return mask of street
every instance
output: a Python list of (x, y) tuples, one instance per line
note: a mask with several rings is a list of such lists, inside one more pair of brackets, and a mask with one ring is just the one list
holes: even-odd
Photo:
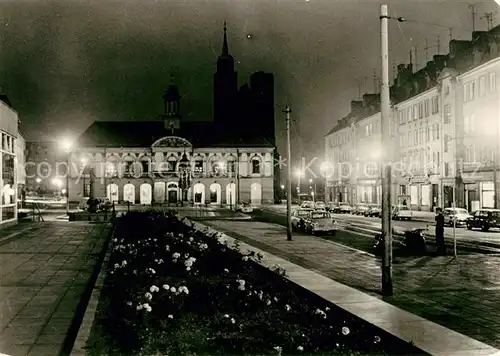
[[(479, 243), (483, 242), (500, 246), (500, 231), (496, 230), (492, 230), (487, 232), (483, 232), (479, 230), (468, 230), (465, 228), (456, 228), (455, 231), (457, 241), (471, 241)], [(347, 222), (357, 226), (373, 230), (381, 230), (381, 223), (380, 218), (367, 217), (349, 214), (332, 214), (333, 217), (340, 222)], [(407, 221), (391, 221), (395, 231), (402, 231), (417, 228), (427, 228), (430, 235), (433, 236), (434, 232), (433, 220), (425, 221), (422, 217), (422, 220), (414, 221), (413, 220)], [(262, 210), (285, 216), (286, 214), (286, 206), (282, 205), (273, 205), (271, 206), (263, 206)], [(453, 238), (453, 227), (445, 227), (445, 236), (448, 240)]]

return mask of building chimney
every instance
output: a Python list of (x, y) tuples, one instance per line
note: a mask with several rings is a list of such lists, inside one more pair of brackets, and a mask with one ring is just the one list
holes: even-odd
[(352, 100), (351, 103), (351, 115), (356, 116), (362, 115), (364, 107), (363, 105), (363, 101), (357, 100)]

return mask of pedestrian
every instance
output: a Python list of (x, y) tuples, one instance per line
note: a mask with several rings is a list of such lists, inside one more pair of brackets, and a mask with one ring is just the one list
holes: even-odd
[(444, 236), (444, 229), (445, 221), (442, 209), (438, 207), (436, 210), (435, 223), (436, 221), (435, 234), (436, 236), (437, 254), (442, 254), (442, 255), (446, 254), (446, 250)]

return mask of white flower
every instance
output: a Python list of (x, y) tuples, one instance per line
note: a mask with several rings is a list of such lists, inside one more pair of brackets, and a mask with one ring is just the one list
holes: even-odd
[(180, 288), (179, 286), (179, 291), (180, 293), (184, 292), (185, 294), (189, 294), (189, 291), (187, 287), (185, 286), (181, 286)]
[(123, 260), (121, 264), (123, 265), (121, 266), (126, 266), (127, 265), (127, 261), (125, 260)]
[(135, 274), (137, 274), (137, 270), (133, 270), (133, 274), (137, 275)]
[(165, 246), (166, 251), (170, 251), (170, 246), (168, 245)]
[(229, 318), (229, 315), (227, 314), (224, 315), (225, 318)]
[(194, 240), (192, 236), (191, 238), (190, 236), (189, 241), (193, 242)]
[(175, 259), (178, 259), (180, 257), (180, 253), (176, 252), (171, 256)]
[(184, 259), (185, 257), (186, 259), (189, 257), (189, 253), (185, 253), (184, 255)]
[(375, 344), (380, 342), (381, 340), (382, 339), (378, 336), (375, 336), (374, 338), (374, 342)]
[(298, 346), (297, 349), (298, 351), (302, 351), (305, 349), (301, 346)]
[(141, 304), (139, 306), (138, 304), (136, 308), (138, 309), (136, 310), (141, 310), (143, 307), (143, 305)]
[(231, 318), (231, 323), (234, 324), (235, 324), (235, 319), (233, 318)]
[(286, 304), (285, 307), (286, 311), (290, 311), (291, 309), (290, 305)]
[(248, 256), (243, 256), (242, 259), (244, 261), (248, 261)]
[(169, 319), (173, 319), (173, 315), (171, 314), (169, 315), (168, 316)]
[(224, 270), (225, 273), (229, 273), (229, 271), (226, 267)]
[(271, 300), (268, 299), (266, 302), (267, 307), (268, 306), (271, 305)]
[(245, 290), (245, 286), (241, 284), (238, 286), (238, 290), (243, 291)]
[(132, 306), (132, 302), (130, 301), (129, 301), (125, 304), (128, 306)]
[(120, 267), (118, 263), (115, 263), (114, 266), (115, 270), (116, 269)]
[(342, 326), (342, 334), (346, 336), (347, 335), (351, 332), (350, 331), (348, 327), (344, 326), (343, 328)]
[(153, 285), (150, 287), (150, 291), (151, 293), (158, 292), (159, 290), (159, 288), (157, 286)]
[(172, 293), (176, 293), (176, 291), (177, 291), (175, 287), (171, 287), (170, 290)]
[(144, 303), (146, 304), (143, 304), (143, 306), (146, 310), (147, 312), (151, 312), (152, 308), (151, 307), (148, 303)]
[(274, 349), (275, 350), (279, 353), (281, 353), (283, 349), (282, 348), (281, 346), (275, 346)]
[(191, 269), (191, 267), (187, 267), (186, 270), (186, 271), (190, 271)]
[(164, 263), (163, 259), (159, 259), (158, 262), (158, 264), (160, 264)]
[(158, 259), (154, 259), (154, 262), (157, 263), (158, 263)]
[(152, 298), (152, 294), (148, 292), (145, 293), (145, 297), (147, 300), (151, 300)]
[(115, 238), (114, 237), (113, 242), (117, 242), (117, 238)]
[(168, 291), (170, 288), (168, 284), (163, 284), (162, 288)]

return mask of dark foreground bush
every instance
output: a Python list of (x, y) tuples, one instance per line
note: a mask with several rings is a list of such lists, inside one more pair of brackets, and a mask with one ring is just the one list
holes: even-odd
[(207, 235), (207, 231), (198, 231), (185, 225), (175, 215), (151, 211), (146, 213), (129, 213), (118, 221), (108, 273), (88, 347), (91, 355), (272, 355), (299, 354), (305, 355), (406, 354), (422, 354), (407, 344), (399, 341), (303, 290), (276, 273), (265, 269), (254, 261), (261, 257), (253, 253), (244, 255), (219, 242), (216, 237)]

